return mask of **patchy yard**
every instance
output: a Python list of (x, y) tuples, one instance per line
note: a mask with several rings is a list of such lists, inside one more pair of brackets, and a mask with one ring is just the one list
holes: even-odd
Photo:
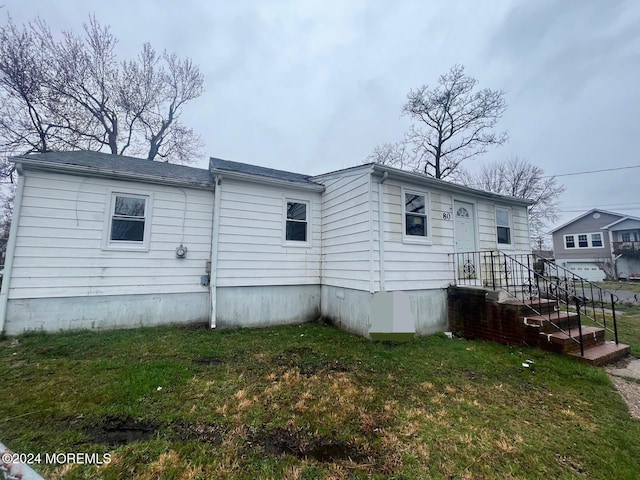
[(511, 478), (639, 478), (640, 422), (634, 421), (603, 370), (541, 351), (434, 336), (399, 345), (373, 343), (318, 323), (269, 329), (213, 331), (203, 328), (167, 328), (29, 335), (0, 342), (0, 440), (20, 453), (80, 452), (110, 455), (110, 462), (99, 465), (70, 463), (33, 465), (47, 478), (164, 479), (250, 478)]

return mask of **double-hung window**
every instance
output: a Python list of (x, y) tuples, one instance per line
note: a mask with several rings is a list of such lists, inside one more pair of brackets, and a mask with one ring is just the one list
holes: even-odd
[(150, 207), (151, 199), (150, 195), (143, 195), (126, 193), (112, 192), (109, 214), (106, 223), (105, 230), (106, 236), (104, 248), (129, 249), (148, 249), (150, 230)]
[(565, 248), (575, 248), (575, 239), (574, 235), (565, 235)]
[(512, 245), (511, 219), (511, 213), (510, 209), (506, 208), (496, 207), (495, 211), (496, 219), (496, 223), (497, 243), (500, 245)]
[(591, 236), (591, 243), (592, 247), (603, 247), (602, 234), (600, 233), (592, 233)]
[(306, 246), (310, 246), (310, 204), (307, 200), (285, 199), (284, 241), (287, 245)]
[(403, 238), (407, 241), (429, 242), (429, 222), (428, 218), (429, 206), (429, 196), (427, 193), (411, 191), (402, 189), (403, 213)]

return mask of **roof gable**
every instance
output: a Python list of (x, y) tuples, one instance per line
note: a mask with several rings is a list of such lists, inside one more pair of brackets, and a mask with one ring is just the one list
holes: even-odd
[[(585, 218), (596, 213), (602, 215), (602, 214), (617, 217), (618, 220), (624, 217), (624, 215), (600, 209), (591, 209), (585, 213), (561, 225), (550, 231), (551, 235), (558, 231), (567, 227)], [(603, 224), (612, 223), (607, 219), (603, 219)], [(597, 228), (602, 228), (603, 226), (602, 224)]]
[(631, 216), (627, 216), (607, 225), (603, 226), (602, 229), (606, 229), (614, 231), (620, 230), (631, 229), (635, 229), (640, 228), (640, 218)]

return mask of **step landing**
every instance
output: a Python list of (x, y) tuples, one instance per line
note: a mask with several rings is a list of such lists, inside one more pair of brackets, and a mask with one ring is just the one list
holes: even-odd
[(630, 346), (623, 344), (617, 344), (611, 340), (603, 343), (585, 348), (584, 352), (584, 356), (581, 356), (580, 351), (567, 352), (568, 355), (595, 366), (599, 366), (612, 363), (624, 357), (630, 353)]

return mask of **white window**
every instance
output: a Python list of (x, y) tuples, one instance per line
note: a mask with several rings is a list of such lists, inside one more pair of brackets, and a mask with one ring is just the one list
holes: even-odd
[(403, 240), (410, 242), (418, 242), (422, 243), (429, 242), (430, 237), (429, 232), (430, 225), (429, 224), (428, 214), (430, 210), (429, 201), (429, 194), (424, 192), (419, 192), (402, 189), (403, 215)]
[(579, 234), (564, 235), (565, 249), (583, 248), (604, 248), (602, 233), (581, 233)]
[(631, 237), (630, 232), (622, 232), (621, 235), (622, 241), (625, 242), (629, 242), (631, 241)]
[(284, 243), (288, 245), (297, 246), (310, 246), (310, 201), (286, 198), (284, 202)]
[(588, 236), (585, 234), (579, 234), (578, 237), (578, 247), (581, 248), (588, 248), (589, 245), (588, 240)]
[(111, 192), (109, 212), (105, 222), (105, 235), (103, 247), (107, 249), (121, 249), (148, 250), (150, 230), (151, 195), (142, 195), (137, 193)]
[(565, 248), (575, 248), (575, 239), (573, 235), (565, 235)]
[(511, 211), (506, 208), (496, 207), (495, 211), (496, 217), (497, 243), (503, 245), (512, 245), (511, 217)]

